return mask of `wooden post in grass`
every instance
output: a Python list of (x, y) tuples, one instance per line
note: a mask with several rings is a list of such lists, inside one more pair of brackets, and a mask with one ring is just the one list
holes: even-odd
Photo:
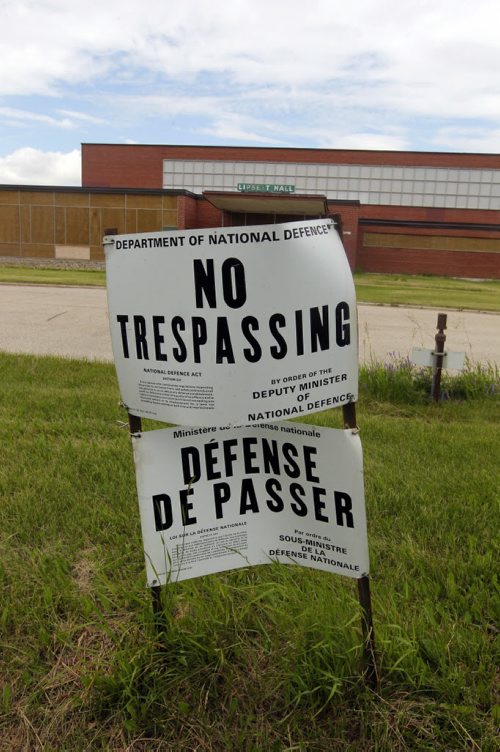
[(431, 392), (431, 396), (434, 401), (439, 401), (440, 395), (440, 391), (441, 375), (443, 363), (444, 346), (446, 339), (444, 331), (447, 327), (447, 314), (439, 313), (437, 320), (437, 328), (438, 330), (435, 336), (435, 346), (434, 353), (435, 361), (433, 373)]
[[(363, 654), (364, 662), (364, 673), (367, 684), (370, 688), (375, 689), (378, 682), (375, 647), (375, 637), (373, 623), (369, 575), (365, 575), (357, 579), (358, 595), (358, 599), (361, 607), (362, 613)], [(357, 428), (356, 411), (355, 403), (349, 403), (343, 407), (343, 420), (345, 428)]]

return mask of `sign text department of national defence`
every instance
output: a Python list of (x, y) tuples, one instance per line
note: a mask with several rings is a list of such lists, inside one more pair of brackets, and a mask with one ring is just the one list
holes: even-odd
[(237, 184), (237, 192), (262, 193), (295, 193), (295, 185), (291, 184), (277, 184), (255, 183), (249, 183), (241, 182)]

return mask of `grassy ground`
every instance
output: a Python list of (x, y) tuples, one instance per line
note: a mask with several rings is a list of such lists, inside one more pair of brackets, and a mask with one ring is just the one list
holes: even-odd
[[(367, 303), (413, 305), (492, 311), (500, 311), (500, 281), (461, 280), (439, 277), (356, 273), (354, 276), (358, 302)], [(20, 267), (0, 266), (0, 283), (48, 284), (105, 286), (105, 271), (66, 270)]]
[(40, 284), (59, 285), (82, 286), (105, 286), (106, 282), (105, 272), (97, 270), (59, 269), (34, 268), (17, 266), (0, 266), (0, 283), (23, 284)]
[(491, 281), (467, 280), (428, 276), (420, 276), (355, 273), (355, 280), (358, 302), (392, 304), (415, 305), (434, 307), (472, 309), (488, 311), (500, 311), (500, 280)]
[[(498, 508), (499, 403), (495, 395), (434, 405), (417, 399), (412, 405), (398, 389), (384, 393), (381, 374), (373, 383), (363, 375), (358, 417), (364, 449), (373, 600), (380, 678), (376, 693), (364, 687), (359, 671), (361, 637), (355, 588), (349, 580), (291, 566), (266, 566), (187, 581), (164, 591), (167, 627), (161, 636), (155, 632), (145, 578), (131, 452), (112, 365), (2, 354), (0, 364), (3, 443), (0, 482), (0, 750), (256, 750), (356, 750), (479, 750), (495, 750), (495, 535)], [(311, 422), (340, 426), (340, 410), (311, 416)]]

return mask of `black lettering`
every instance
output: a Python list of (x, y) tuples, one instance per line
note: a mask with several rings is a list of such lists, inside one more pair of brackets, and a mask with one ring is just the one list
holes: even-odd
[(291, 504), (291, 508), (297, 516), (303, 517), (307, 516), (307, 507), (304, 502), (302, 497), (304, 496), (304, 489), (298, 483), (294, 483), (290, 485), (290, 494), (294, 500)]
[(319, 477), (311, 473), (316, 467), (316, 463), (311, 457), (317, 455), (317, 448), (309, 446), (304, 446), (303, 450), (304, 456), (304, 460), (306, 476), (307, 480), (312, 483), (316, 483), (320, 481)]
[(187, 349), (179, 331), (185, 331), (185, 323), (183, 318), (179, 316), (175, 316), (172, 320), (171, 325), (173, 335), (179, 347), (173, 349), (173, 353), (174, 359), (178, 362), (184, 362), (187, 358)]
[(191, 525), (196, 523), (197, 521), (196, 517), (190, 517), (189, 514), (193, 507), (192, 503), (188, 501), (187, 497), (193, 494), (194, 491), (192, 487), (189, 487), (185, 489), (181, 489), (179, 494), (180, 498), (181, 514), (182, 522), (183, 526)]
[(257, 445), (257, 438), (253, 437), (244, 437), (242, 440), (243, 451), (245, 472), (247, 474), (252, 474), (259, 473), (259, 467), (252, 464), (252, 462), (257, 456), (255, 451), (251, 447)]
[(315, 518), (319, 521), (328, 522), (330, 519), (321, 512), (325, 509), (325, 502), (320, 498), (326, 495), (326, 490), (317, 486), (313, 486), (312, 490), (313, 496), (313, 501), (315, 513)]
[(213, 441), (205, 444), (204, 449), (206, 469), (206, 476), (207, 480), (213, 480), (221, 478), (221, 472), (214, 469), (217, 462), (217, 458), (213, 457), (213, 453), (218, 450), (219, 442)]
[(196, 308), (203, 308), (203, 293), (210, 308), (216, 308), (216, 291), (215, 284), (214, 263), (213, 259), (206, 259), (207, 268), (205, 268), (201, 259), (194, 259), (193, 262)]
[(129, 358), (128, 338), (127, 337), (126, 325), (128, 322), (128, 315), (117, 315), (117, 321), (119, 322), (120, 326), (121, 333), (123, 354), (125, 358)]
[(146, 326), (144, 316), (134, 315), (134, 330), (136, 345), (137, 359), (149, 359), (147, 342), (146, 337)]
[(200, 347), (207, 343), (207, 328), (205, 319), (201, 317), (192, 317), (193, 357), (195, 363), (201, 363), (200, 352)]
[(277, 440), (270, 440), (263, 438), (262, 441), (262, 446), (264, 469), (264, 471), (267, 475), (271, 472), (278, 475), (280, 474), (280, 469), (278, 447)]
[(285, 442), (282, 447), (283, 454), (285, 458), (289, 464), (284, 464), (284, 470), (289, 477), (294, 478), (298, 478), (300, 475), (300, 469), (299, 465), (295, 462), (294, 458), (298, 457), (298, 451), (294, 445), (290, 443)]
[(223, 442), (223, 449), (225, 469), (225, 473), (226, 477), (233, 477), (233, 463), (237, 460), (237, 455), (230, 450), (238, 443), (237, 439), (228, 439)]
[(240, 503), (240, 515), (243, 515), (250, 511), (254, 513), (258, 513), (259, 509), (256, 495), (252, 479), (245, 478), (242, 481)]
[(262, 354), (262, 350), (259, 342), (255, 339), (251, 333), (252, 330), (259, 331), (259, 322), (254, 316), (245, 316), (241, 322), (241, 327), (243, 335), (254, 350), (248, 348), (244, 348), (243, 353), (247, 361), (253, 363), (260, 361)]
[(266, 490), (270, 498), (265, 501), (269, 509), (274, 512), (279, 512), (283, 511), (284, 507), (284, 502), (278, 494), (282, 489), (279, 481), (275, 478), (270, 478), (266, 480), (265, 486)]
[(339, 347), (343, 347), (350, 344), (350, 324), (348, 323), (350, 316), (349, 304), (343, 301), (336, 306), (335, 316), (336, 326), (336, 342)]
[(330, 347), (329, 330), (329, 306), (325, 304), (322, 308), (322, 318), (320, 314), (319, 308), (310, 308), (310, 324), (311, 346), (311, 352), (317, 352), (319, 343), (321, 350), (326, 350)]
[(198, 481), (201, 477), (201, 469), (199, 453), (198, 449), (195, 447), (183, 447), (181, 450), (181, 458), (184, 483), (189, 484)]
[(296, 342), (297, 355), (304, 355), (304, 346), (303, 325), (303, 321), (302, 310), (296, 310), (295, 313)]
[(343, 517), (346, 521), (345, 523), (347, 527), (353, 528), (354, 524), (352, 512), (352, 502), (351, 498), (347, 493), (335, 491), (334, 495), (337, 525), (342, 526), (344, 525)]
[(223, 519), (223, 512), (222, 505), (230, 499), (231, 493), (230, 484), (222, 482), (221, 483), (217, 483), (213, 485), (214, 500), (216, 512), (216, 519)]
[(224, 360), (233, 365), (235, 362), (230, 333), (226, 317), (217, 317), (216, 344), (216, 363), (221, 364)]
[(278, 330), (278, 327), (282, 327), (286, 326), (286, 320), (283, 314), (276, 313), (271, 316), (269, 320), (269, 328), (272, 335), (275, 339), (279, 346), (280, 347), (273, 346), (270, 348), (270, 352), (273, 358), (277, 359), (281, 359), (285, 357), (287, 352), (287, 345), (285, 340)]
[(166, 494), (158, 494), (152, 496), (155, 525), (155, 530), (158, 531), (166, 530), (171, 527), (173, 520), (172, 506), (170, 497)]
[(155, 354), (156, 360), (163, 361), (167, 361), (167, 355), (161, 350), (161, 346), (164, 341), (164, 336), (160, 334), (159, 326), (165, 322), (165, 318), (162, 316), (152, 316), (153, 324), (153, 329), (155, 349)]
[(241, 261), (235, 258), (229, 258), (224, 261), (222, 265), (222, 280), (224, 301), (231, 308), (239, 308), (243, 306), (246, 301), (246, 286), (244, 266)]

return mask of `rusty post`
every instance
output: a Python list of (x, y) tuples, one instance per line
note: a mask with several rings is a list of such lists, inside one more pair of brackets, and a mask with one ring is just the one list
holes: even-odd
[[(364, 674), (366, 682), (371, 689), (376, 689), (378, 682), (378, 678), (376, 662), (375, 641), (375, 636), (374, 632), (369, 575), (365, 575), (357, 579), (358, 597), (362, 612), (363, 657), (364, 663)], [(345, 428), (357, 428), (356, 411), (355, 403), (349, 403), (343, 407), (343, 420)]]
[[(163, 611), (161, 595), (161, 586), (154, 586), (150, 588), (151, 592), (153, 613), (156, 621), (159, 625), (160, 620), (163, 616)], [(142, 423), (141, 418), (128, 412), (129, 433), (132, 435), (142, 432)]]
[(435, 359), (432, 382), (431, 392), (431, 396), (434, 401), (438, 402), (440, 397), (441, 372), (442, 372), (444, 348), (446, 337), (444, 331), (447, 327), (447, 314), (439, 313), (437, 320), (437, 332), (435, 336), (435, 344), (434, 355)]

